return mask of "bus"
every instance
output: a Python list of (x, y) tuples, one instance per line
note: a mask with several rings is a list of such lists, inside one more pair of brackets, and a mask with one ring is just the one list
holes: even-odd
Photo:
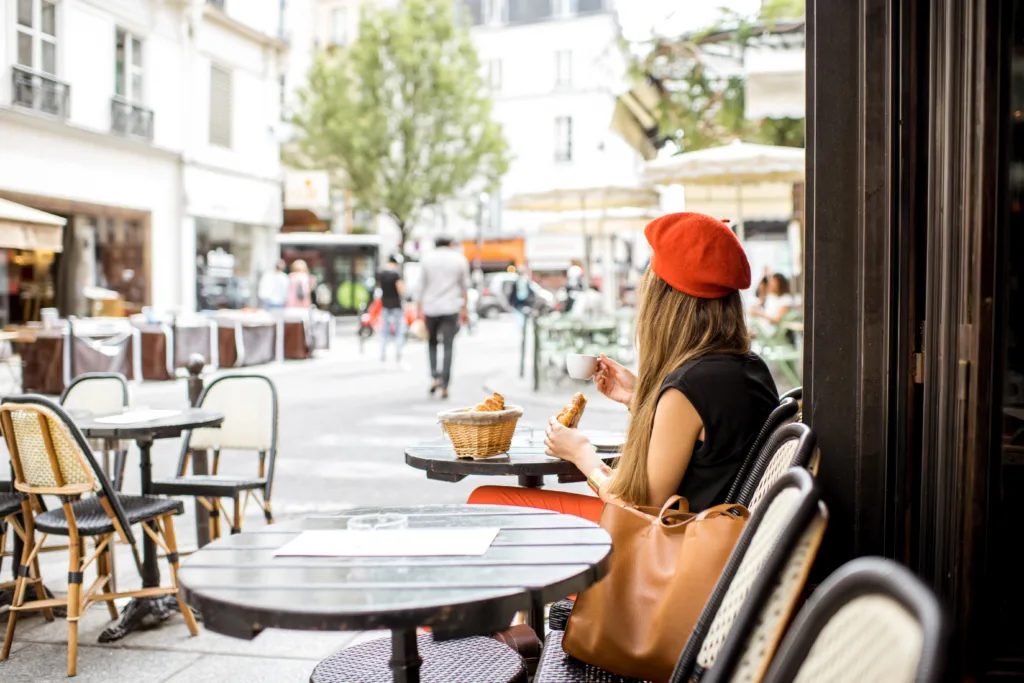
[(280, 257), (289, 268), (294, 261), (301, 259), (305, 261), (317, 284), (314, 301), (318, 307), (339, 316), (357, 314), (372, 300), (377, 272), (380, 266), (380, 249), (382, 241), (380, 235), (359, 235), (313, 232), (290, 232), (278, 234), (277, 240), (280, 250)]

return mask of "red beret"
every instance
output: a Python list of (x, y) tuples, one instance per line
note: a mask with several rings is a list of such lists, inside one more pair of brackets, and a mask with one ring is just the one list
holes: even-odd
[(683, 212), (665, 215), (652, 221), (644, 232), (653, 252), (649, 266), (653, 271), (675, 289), (695, 297), (713, 299), (725, 297), (734, 291), (748, 288), (751, 283), (750, 265), (736, 234), (722, 221), (699, 213)]

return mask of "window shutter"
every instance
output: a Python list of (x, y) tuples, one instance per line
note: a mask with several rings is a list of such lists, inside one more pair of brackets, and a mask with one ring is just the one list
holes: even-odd
[(211, 66), (210, 91), (210, 117), (209, 140), (210, 144), (225, 147), (231, 147), (232, 137), (233, 88), (231, 72), (218, 66)]

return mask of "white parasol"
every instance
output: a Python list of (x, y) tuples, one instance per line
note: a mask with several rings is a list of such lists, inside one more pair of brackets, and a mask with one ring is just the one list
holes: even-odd
[(735, 222), (741, 242), (744, 238), (741, 189), (743, 184), (756, 184), (768, 182), (799, 182), (804, 178), (805, 166), (805, 149), (747, 143), (737, 140), (727, 145), (690, 152), (649, 162), (644, 167), (644, 177), (655, 185), (689, 184), (718, 185), (735, 185), (737, 190), (737, 214)]

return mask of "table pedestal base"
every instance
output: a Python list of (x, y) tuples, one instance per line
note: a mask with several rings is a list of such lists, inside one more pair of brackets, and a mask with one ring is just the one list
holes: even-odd
[(413, 629), (392, 630), (392, 654), (389, 665), (393, 674), (393, 682), (398, 683), (420, 683), (420, 669), (423, 661), (418, 652), (417, 639), (417, 630)]
[(174, 595), (133, 599), (123, 611), (121, 617), (117, 623), (104, 630), (100, 635), (98, 641), (102, 643), (114, 642), (135, 631), (144, 630), (155, 627), (165, 621), (178, 611), (177, 601)]

